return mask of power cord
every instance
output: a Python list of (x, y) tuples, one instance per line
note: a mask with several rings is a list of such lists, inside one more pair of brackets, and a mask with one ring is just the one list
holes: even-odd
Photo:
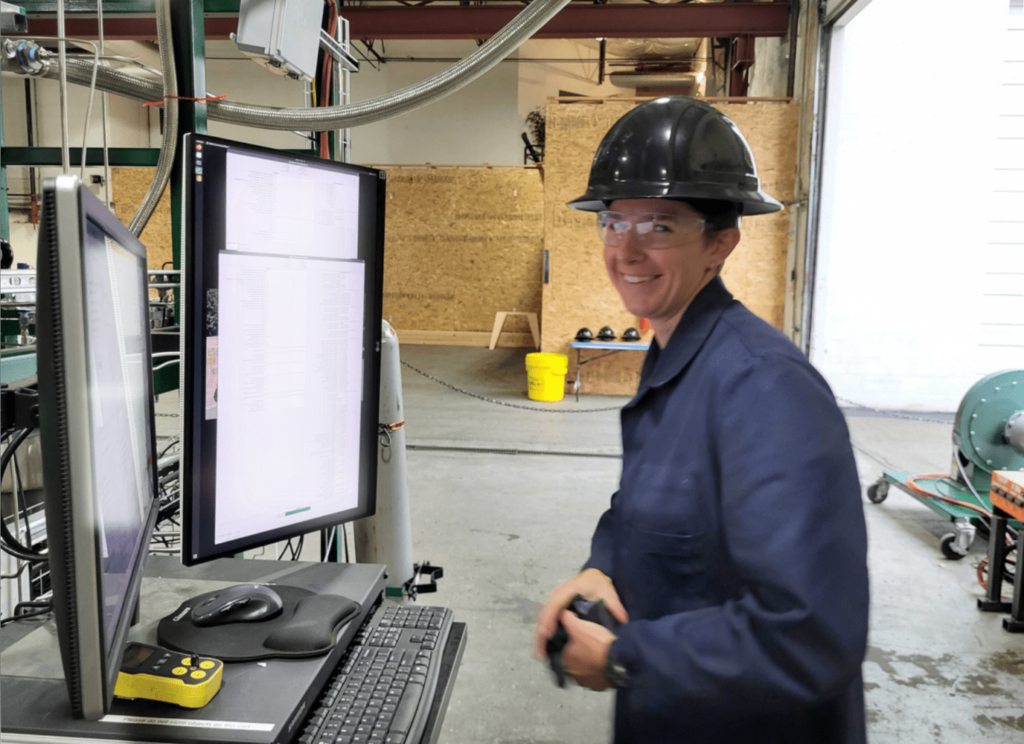
[[(0, 549), (18, 559), (35, 562), (47, 562), (48, 558), (46, 554), (39, 553), (24, 545), (10, 532), (4, 519), (0, 516)], [(8, 465), (13, 458), (17, 450), (34, 429), (30, 427), (21, 430), (16, 433), (0, 457), (0, 480), (6, 472)]]

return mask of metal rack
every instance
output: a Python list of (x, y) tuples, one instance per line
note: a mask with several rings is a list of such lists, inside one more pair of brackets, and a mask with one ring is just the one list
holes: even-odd
[[(208, 15), (238, 16), (240, 0), (176, 0), (172, 5), (172, 29), (179, 100), (179, 135), (207, 132), (207, 108), (205, 102), (190, 100), (207, 96), (205, 56), (205, 20)], [(61, 147), (4, 147), (2, 120), (2, 99), (0, 102), (0, 238), (10, 240), (7, 177), (7, 167), (61, 167), (63, 162)], [(177, 159), (171, 174), (170, 184), (173, 270), (179, 271), (181, 266), (182, 186), (184, 176), (181, 160)], [(108, 163), (114, 167), (155, 167), (159, 156), (159, 148), (108, 148)], [(96, 0), (64, 0), (64, 10), (68, 17), (67, 36), (88, 36), (88, 29), (77, 28), (88, 19), (96, 17)], [(102, 4), (104, 14), (153, 16), (155, 8), (154, 0), (105, 0)], [(33, 19), (58, 13), (58, 3), (53, 0), (19, 0), (27, 13), (30, 39), (33, 32)], [(331, 158), (348, 162), (351, 150), (350, 129), (328, 132)], [(350, 75), (348, 69), (335, 61), (332, 76), (334, 101), (349, 103)], [(349, 24), (343, 18), (336, 33), (337, 44), (347, 53), (350, 47)], [(87, 166), (104, 166), (102, 149), (88, 150), (86, 157)], [(69, 148), (71, 163), (81, 163), (81, 148)], [(177, 375), (167, 374), (165, 383), (177, 389)]]

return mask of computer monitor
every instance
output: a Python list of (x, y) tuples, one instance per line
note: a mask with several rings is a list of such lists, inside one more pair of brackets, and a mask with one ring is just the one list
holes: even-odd
[(182, 562), (189, 566), (374, 514), (376, 498), (385, 181), (385, 172), (201, 135), (187, 135), (184, 147), (184, 194), (182, 338)]
[(39, 418), (49, 558), (58, 639), (73, 716), (96, 720), (109, 711), (131, 620), (136, 609), (144, 563), (158, 511), (146, 255), (146, 249), (75, 176), (63, 176), (45, 181), (37, 260), (37, 338), (39, 393)]

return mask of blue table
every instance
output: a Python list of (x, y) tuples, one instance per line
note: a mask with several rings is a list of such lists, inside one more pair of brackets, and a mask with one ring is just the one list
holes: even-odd
[[(580, 367), (584, 364), (603, 358), (621, 351), (648, 351), (651, 345), (641, 341), (631, 342), (581, 341), (574, 341), (569, 346), (577, 351), (577, 369), (574, 384), (575, 399), (578, 403), (581, 383), (580, 378)], [(586, 360), (581, 360), (582, 349), (606, 350), (608, 353)]]

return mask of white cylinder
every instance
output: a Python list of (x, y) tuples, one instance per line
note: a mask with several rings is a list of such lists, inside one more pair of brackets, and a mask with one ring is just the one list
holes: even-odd
[[(364, 563), (387, 564), (388, 570), (387, 586), (399, 586), (413, 578), (412, 540), (406, 470), (405, 432), (404, 426), (390, 433), (390, 441), (382, 435), (378, 447), (377, 498), (375, 516), (354, 522), (355, 549), (357, 562)], [(381, 367), (379, 421), (385, 425), (404, 421), (399, 344), (397, 334), (386, 321), (382, 321)]]

